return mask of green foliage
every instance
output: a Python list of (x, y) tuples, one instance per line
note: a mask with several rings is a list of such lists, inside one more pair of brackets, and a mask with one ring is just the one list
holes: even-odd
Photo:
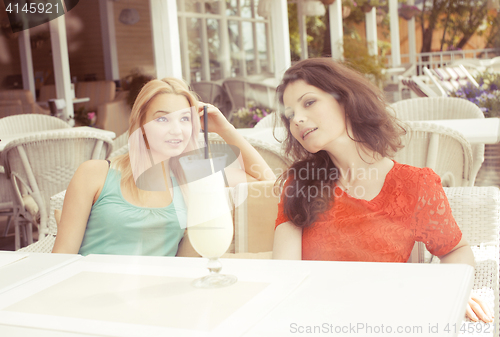
[[(325, 21), (325, 17), (315, 16), (306, 16), (306, 27), (307, 33), (308, 53), (309, 57), (321, 57), (324, 45), (326, 28)], [(296, 61), (300, 60), (301, 51), (300, 40), (300, 33), (299, 35), (297, 4), (291, 2), (288, 6), (289, 29), (291, 56), (292, 61)]]
[(383, 73), (384, 66), (377, 56), (369, 55), (365, 40), (363, 41), (355, 36), (344, 36), (344, 57), (345, 59), (344, 64), (349, 67), (363, 74), (379, 87), (382, 87), (385, 77)]
[(148, 82), (153, 79), (153, 76), (147, 75), (142, 73), (141, 69), (133, 69), (131, 73), (122, 80), (122, 86), (124, 90), (128, 90), (129, 92), (127, 99), (127, 103), (131, 108), (134, 103), (137, 96), (144, 85)]

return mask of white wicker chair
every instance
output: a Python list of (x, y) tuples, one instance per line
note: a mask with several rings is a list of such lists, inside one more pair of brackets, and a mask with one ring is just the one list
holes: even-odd
[(47, 235), (43, 238), (41, 238), (36, 242), (25, 247), (20, 249), (19, 251), (29, 252), (44, 253), (51, 253), (54, 245), (57, 232), (57, 225), (54, 212), (56, 210), (62, 210), (65, 196), (67, 190), (64, 190), (50, 197), (50, 208), (48, 222), (47, 220), (48, 228)]
[[(111, 140), (98, 133), (90, 131), (78, 131), (71, 129), (65, 132), (56, 134), (52, 133), (37, 134), (18, 139), (9, 143), (2, 153), (3, 161), (6, 165), (5, 170), (10, 177), (16, 194), (16, 201), (25, 215), (31, 214), (30, 222), (36, 220), (35, 214), (39, 211), (40, 218), (39, 237), (43, 238), (47, 233), (48, 208), (50, 196), (66, 189), (73, 175), (80, 164), (87, 160), (94, 159), (105, 159), (111, 151)], [(36, 204), (30, 207), (23, 195), (28, 193), (34, 200)]]
[[(484, 118), (484, 115), (477, 105), (464, 99), (449, 97), (430, 97), (426, 98), (418, 98), (400, 101), (392, 105), (398, 118), (403, 121), (443, 120), (444, 119), (461, 119)], [(475, 144), (471, 146), (473, 158), (473, 166), (471, 175), (473, 184), (484, 160), (485, 144)]]
[(256, 125), (253, 127), (258, 129), (263, 128), (270, 128), (274, 127), (275, 123), (277, 127), (284, 127), (283, 123), (279, 117), (279, 113), (276, 111), (268, 115), (263, 118), (258, 122), (257, 121)]
[(14, 221), (16, 230), (20, 224), (17, 223), (19, 211), (19, 206), (14, 202), (15, 198), (14, 189), (13, 191), (12, 185), (6, 174), (5, 174), (3, 166), (0, 166), (0, 215), (7, 216), (7, 225), (3, 234), (3, 237), (7, 235), (10, 228), (11, 221)]
[(5, 117), (0, 119), (0, 135), (8, 135), (22, 133), (66, 128), (70, 128), (70, 125), (58, 118), (40, 114), (24, 114), (20, 115), (16, 115)]
[(441, 178), (443, 186), (448, 187), (469, 186), (473, 186), (472, 167), (472, 153), (469, 142), (459, 133), (449, 128), (434, 124), (421, 122), (407, 122), (407, 134), (403, 138), (403, 143), (405, 147), (397, 152), (394, 158), (399, 163), (411, 165), (417, 167), (428, 167), (434, 170)]
[(124, 154), (128, 152), (128, 140), (129, 136), (128, 135), (128, 131), (122, 134), (113, 140), (112, 151), (110, 155), (109, 154), (109, 158), (111, 158)]
[[(496, 187), (460, 187), (458, 188), (444, 188), (451, 207), (453, 215), (462, 232), (464, 237), (468, 242), (474, 254), (476, 264), (475, 281), (472, 290), (494, 309), (494, 327), (498, 327), (499, 303), (499, 239), (500, 217), (500, 190)], [(419, 262), (428, 262), (431, 255), (422, 243), (418, 245)], [(432, 262), (437, 263), (440, 259), (433, 257)], [(467, 319), (468, 323), (472, 321)]]
[[(276, 175), (280, 175), (282, 173), (291, 165), (291, 161), (283, 153), (280, 145), (276, 144), (272, 144), (248, 137), (244, 137), (259, 153), (263, 158)], [(221, 137), (214, 133), (209, 133), (209, 141), (211, 146), (219, 144), (226, 144), (224, 140)], [(202, 141), (200, 138), (200, 145), (204, 146)]]

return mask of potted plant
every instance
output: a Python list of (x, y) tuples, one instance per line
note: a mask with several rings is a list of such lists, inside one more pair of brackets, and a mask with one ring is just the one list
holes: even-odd
[[(476, 87), (469, 83), (450, 93), (450, 96), (466, 99), (477, 105), (481, 110), (485, 117), (500, 117), (500, 73), (484, 72), (474, 76), (480, 86)], [(500, 169), (500, 143), (495, 144), (485, 144), (484, 161), (477, 175), (476, 182), (477, 186), (500, 186), (500, 179), (498, 172)]]
[(399, 16), (403, 17), (406, 20), (410, 20), (417, 14), (421, 12), (421, 10), (416, 6), (412, 6), (404, 4), (403, 4), (401, 8), (399, 8), (398, 12)]
[(248, 103), (249, 108), (242, 108), (238, 109), (236, 113), (234, 113), (230, 121), (237, 128), (251, 128), (255, 126), (260, 120), (268, 115), (274, 112), (268, 108), (254, 106), (253, 102)]

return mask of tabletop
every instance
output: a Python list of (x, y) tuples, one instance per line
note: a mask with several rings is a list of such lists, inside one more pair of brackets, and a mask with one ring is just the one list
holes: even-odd
[[(193, 279), (205, 275), (206, 259), (192, 258), (89, 255), (62, 266), (0, 294), (0, 336), (136, 336), (140, 335), (185, 336), (287, 336), (328, 334), (370, 336), (393, 334), (400, 336), (456, 336), (461, 326), (474, 275), (473, 267), (457, 264), (424, 264), (304, 261), (222, 259), (222, 272), (238, 276), (238, 282), (233, 286), (212, 290), (194, 289), (190, 284)], [(19, 260), (8, 267), (21, 266)], [(1, 274), (5, 267), (0, 267)]]
[(459, 132), (468, 140), (470, 144), (494, 144), (500, 142), (500, 118), (476, 118), (474, 119), (457, 119), (435, 120), (423, 121), (421, 122), (433, 123), (450, 128)]
[[(475, 119), (457, 119), (435, 120), (422, 121), (422, 122), (438, 124), (452, 129), (459, 132), (472, 144), (477, 144), (481, 143), (486, 144), (494, 144), (500, 142), (500, 118), (477, 118)], [(277, 127), (273, 132), (273, 127), (269, 128), (249, 128), (235, 129), (241, 134), (246, 137), (250, 137), (274, 144), (281, 144), (278, 141), (285, 138), (286, 130), (282, 127)], [(276, 141), (275, 135), (278, 139)]]
[(20, 252), (0, 251), (0, 294), (8, 290), (51, 271), (52, 270), (81, 258), (79, 255), (57, 254), (26, 253)]
[(70, 131), (89, 131), (93, 132), (100, 133), (109, 138), (112, 139), (116, 138), (116, 134), (114, 132), (97, 128), (94, 128), (86, 126), (81, 127), (65, 128), (59, 129), (40, 131), (32, 132), (18, 133), (0, 137), (0, 153), (4, 150), (8, 143), (14, 140), (27, 136), (34, 134), (42, 134), (47, 132), (54, 133), (62, 133)]

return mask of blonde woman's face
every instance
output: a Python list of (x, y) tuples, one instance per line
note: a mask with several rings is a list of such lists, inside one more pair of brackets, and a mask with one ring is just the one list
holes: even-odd
[(143, 127), (146, 134), (149, 145), (153, 158), (155, 164), (168, 159), (182, 154), (189, 142), (192, 135), (192, 116), (190, 104), (185, 96), (173, 94), (162, 94), (155, 97), (151, 103), (146, 113), (146, 121)]

